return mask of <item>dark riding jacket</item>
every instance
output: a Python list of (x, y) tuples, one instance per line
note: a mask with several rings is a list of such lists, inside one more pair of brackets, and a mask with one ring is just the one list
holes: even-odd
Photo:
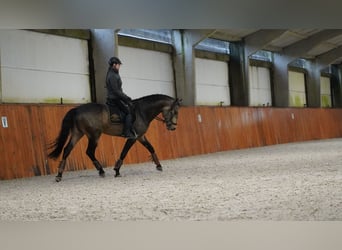
[(110, 67), (107, 72), (106, 81), (107, 94), (107, 98), (113, 100), (122, 100), (124, 103), (129, 104), (131, 103), (131, 98), (124, 93), (123, 94), (122, 85), (122, 81), (118, 71)]

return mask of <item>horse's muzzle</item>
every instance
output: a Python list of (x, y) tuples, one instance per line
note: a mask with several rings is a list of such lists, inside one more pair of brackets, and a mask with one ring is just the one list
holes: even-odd
[(172, 131), (176, 130), (177, 124), (177, 122), (169, 121), (171, 122), (166, 122), (166, 125), (167, 129)]

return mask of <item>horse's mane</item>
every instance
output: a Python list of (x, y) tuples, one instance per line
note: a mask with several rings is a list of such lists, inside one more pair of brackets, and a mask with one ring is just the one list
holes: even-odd
[(138, 98), (133, 100), (134, 104), (135, 103), (143, 101), (149, 103), (153, 103), (157, 101), (167, 99), (167, 100), (171, 100), (175, 99), (167, 95), (161, 94), (151, 94), (153, 95), (149, 95)]

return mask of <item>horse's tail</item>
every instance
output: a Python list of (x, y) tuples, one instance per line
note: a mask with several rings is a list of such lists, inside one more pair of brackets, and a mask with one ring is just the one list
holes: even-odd
[(48, 155), (48, 157), (53, 159), (57, 159), (61, 153), (66, 142), (68, 138), (71, 128), (73, 128), (75, 119), (76, 108), (72, 108), (74, 109), (69, 110), (63, 119), (60, 132), (58, 136), (55, 140), (49, 147), (49, 149), (53, 149)]

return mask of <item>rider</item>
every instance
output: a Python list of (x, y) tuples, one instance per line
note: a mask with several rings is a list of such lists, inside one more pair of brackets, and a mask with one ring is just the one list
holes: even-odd
[(107, 104), (110, 106), (117, 106), (121, 111), (125, 113), (123, 133), (122, 136), (129, 138), (136, 138), (136, 134), (134, 130), (133, 131), (134, 113), (132, 99), (123, 92), (122, 87), (122, 82), (121, 78), (119, 74), (119, 70), (122, 63), (119, 58), (115, 57), (111, 57), (108, 62), (109, 66), (107, 73), (106, 79), (107, 97)]

